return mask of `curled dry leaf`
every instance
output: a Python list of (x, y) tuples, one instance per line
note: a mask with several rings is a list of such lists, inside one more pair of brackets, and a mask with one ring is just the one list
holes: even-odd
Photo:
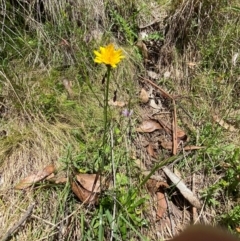
[[(76, 175), (76, 178), (78, 182), (82, 185), (82, 187), (91, 192), (96, 192), (100, 193), (100, 187), (101, 185), (100, 180), (100, 176), (95, 174), (80, 174)], [(95, 185), (94, 190), (92, 190), (94, 185), (95, 182)]]
[(151, 157), (156, 158), (156, 154), (151, 143), (149, 143), (149, 146), (148, 144), (146, 151), (147, 149), (147, 152)]
[(52, 165), (48, 165), (42, 170), (23, 179), (15, 186), (15, 189), (20, 190), (25, 189), (29, 187), (35, 183), (40, 181), (44, 179), (48, 176), (52, 174), (55, 170), (55, 167)]
[(182, 140), (186, 140), (187, 138), (187, 136), (185, 132), (179, 128), (177, 128), (177, 139)]
[(169, 186), (166, 182), (160, 181), (158, 181), (154, 179), (150, 178), (146, 183), (147, 188), (151, 194), (155, 194), (158, 190), (159, 191), (160, 186), (162, 188), (169, 188)]
[(153, 120), (145, 120), (147, 121), (143, 121), (141, 125), (135, 130), (138, 132), (145, 133), (149, 133), (154, 131), (157, 130), (162, 129), (162, 128), (159, 123)]
[(157, 220), (161, 218), (164, 214), (167, 209), (167, 204), (164, 193), (164, 188), (168, 188), (169, 186), (166, 182), (158, 181), (154, 179), (150, 178), (148, 180), (146, 184), (148, 190), (151, 194), (152, 195), (157, 198)]
[(85, 189), (80, 185), (76, 182), (72, 181), (71, 186), (71, 188), (74, 193), (79, 199), (81, 201), (86, 204), (91, 204), (93, 205), (98, 204), (99, 199), (99, 195), (96, 193), (89, 191)]
[(141, 100), (141, 102), (146, 103), (149, 101), (149, 93), (143, 88), (142, 87), (140, 94), (140, 96), (139, 96)]
[[(183, 130), (178, 127), (177, 128), (177, 139), (182, 140), (183, 140), (187, 139), (187, 135), (186, 134)], [(172, 125), (164, 122), (165, 121), (160, 120), (162, 121), (159, 121), (160, 123), (167, 132), (170, 133), (172, 132)]]
[(161, 145), (164, 149), (168, 150), (172, 150), (173, 146), (173, 144), (170, 140), (169, 142), (167, 141), (163, 141), (162, 143), (161, 141)]
[(167, 204), (164, 193), (163, 191), (160, 191), (156, 193), (157, 199), (157, 220), (163, 217), (163, 216), (167, 209)]
[(100, 180), (100, 176), (96, 174), (78, 174), (77, 173), (76, 178), (77, 181), (71, 183), (72, 190), (79, 199), (86, 204), (98, 204), (99, 196), (103, 186), (104, 188), (108, 187), (108, 183), (106, 179), (103, 177), (101, 177), (101, 183)]

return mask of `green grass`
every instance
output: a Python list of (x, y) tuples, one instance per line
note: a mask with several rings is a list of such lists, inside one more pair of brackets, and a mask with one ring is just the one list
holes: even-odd
[[(33, 214), (26, 224), (12, 236), (11, 240), (96, 240), (155, 240), (160, 239), (156, 229), (157, 223), (147, 215), (151, 198), (143, 184), (144, 176), (136, 166), (134, 158), (138, 150), (135, 145), (138, 137), (134, 130), (142, 118), (142, 106), (139, 102), (139, 92), (142, 86), (137, 75), (144, 75), (149, 66), (144, 64), (141, 54), (135, 45), (142, 30), (138, 26), (145, 26), (157, 18), (161, 19), (159, 25), (146, 28), (150, 32), (144, 41), (152, 55), (158, 58), (154, 71), (158, 71), (161, 77), (156, 82), (174, 95), (179, 95), (177, 106), (179, 125), (187, 132), (190, 144), (207, 147), (188, 155), (176, 165), (189, 185), (192, 174), (196, 175), (197, 195), (202, 200), (203, 206), (198, 222), (227, 227), (233, 233), (239, 226), (239, 186), (240, 168), (239, 145), (239, 56), (233, 64), (233, 56), (238, 53), (239, 45), (239, 6), (237, 1), (224, 2), (201, 0), (202, 5), (191, 1), (152, 1), (150, 5), (145, 1), (131, 1), (115, 0), (92, 3), (71, 3), (62, 0), (57, 4), (46, 3), (44, 19), (37, 21), (33, 6), (17, 5), (13, 7), (8, 1), (3, 1), (0, 18), (1, 22), (0, 77), (0, 134), (0, 174), (0, 233), (5, 234), (15, 223), (19, 221), (31, 203), (35, 203)], [(102, 82), (106, 70), (105, 66), (95, 64), (93, 50), (112, 42), (122, 49), (126, 57), (112, 73), (109, 96), (112, 100), (117, 89), (117, 100), (127, 103), (126, 108), (134, 111), (130, 119), (122, 115), (123, 108), (111, 106), (108, 113), (112, 123), (107, 131), (106, 144), (102, 149), (102, 138), (104, 130), (103, 101), (104, 86)], [(72, 192), (70, 183), (76, 172), (89, 173), (97, 173), (104, 160), (102, 172), (112, 181), (110, 187), (101, 194), (99, 206), (83, 205)], [(46, 180), (37, 184), (25, 192), (12, 189), (21, 179), (43, 168), (52, 162), (57, 168), (56, 175), (68, 177), (67, 183), (58, 185)], [(216, 123), (212, 118), (216, 114), (237, 131), (232, 132)], [(171, 76), (168, 80), (162, 77), (166, 71), (171, 71)], [(162, 239), (170, 237), (166, 231), (160, 234)], [(170, 191), (170, 199), (174, 200), (175, 191)], [(180, 29), (174, 21), (182, 20)], [(189, 62), (195, 62), (196, 66), (189, 68)], [(163, 41), (163, 46), (155, 47), (158, 42)], [(63, 83), (69, 83), (70, 91), (65, 87)], [(156, 165), (161, 167), (162, 156)], [(164, 19), (166, 12), (169, 18)]]

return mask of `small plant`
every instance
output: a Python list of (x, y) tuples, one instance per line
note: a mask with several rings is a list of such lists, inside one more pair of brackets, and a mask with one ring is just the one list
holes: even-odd
[(124, 37), (125, 41), (131, 45), (133, 45), (133, 44), (137, 38), (138, 37), (136, 33), (136, 26), (134, 26), (134, 22), (132, 19), (128, 21), (119, 14), (116, 10), (112, 10), (111, 12), (111, 16), (113, 20), (113, 23), (114, 21), (117, 28), (117, 32), (118, 30)]
[(221, 219), (220, 223), (225, 226), (227, 226), (230, 231), (239, 235), (240, 214), (240, 205), (237, 205), (233, 207), (228, 213), (221, 215)]

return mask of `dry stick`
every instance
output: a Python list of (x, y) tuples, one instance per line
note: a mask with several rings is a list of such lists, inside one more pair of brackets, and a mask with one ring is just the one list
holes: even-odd
[(177, 122), (176, 107), (175, 101), (176, 100), (172, 99), (173, 105), (173, 120), (172, 127), (173, 131), (172, 129), (173, 133), (173, 151), (172, 149), (173, 155), (176, 155), (177, 153)]
[(8, 231), (3, 238), (2, 241), (7, 241), (17, 230), (27, 219), (27, 218), (31, 216), (33, 208), (34, 208), (35, 203), (32, 203), (28, 208), (26, 212), (22, 218), (11, 228)]
[(190, 202), (188, 203), (190, 203), (197, 208), (201, 208), (201, 204), (197, 197), (193, 194), (191, 190), (184, 184), (182, 180), (173, 173), (172, 173), (170, 169), (165, 166), (162, 169), (164, 172), (172, 182), (172, 183), (176, 185), (176, 186), (184, 197), (185, 198)]
[[(30, 216), (33, 218), (35, 218), (51, 226), (55, 226), (56, 225), (48, 221), (37, 216), (33, 214)], [(28, 212), (24, 209), (23, 209), (17, 205), (13, 205), (16, 207), (20, 210), (26, 212)]]
[(172, 100), (173, 100), (173, 97), (157, 85), (155, 83), (148, 79), (144, 78), (140, 76), (139, 75), (140, 78), (150, 83), (150, 84), (158, 89), (159, 89), (163, 96)]

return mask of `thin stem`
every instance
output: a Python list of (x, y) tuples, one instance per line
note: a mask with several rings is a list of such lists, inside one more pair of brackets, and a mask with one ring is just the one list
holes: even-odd
[[(113, 135), (112, 125), (111, 127), (111, 154), (112, 166), (113, 182), (113, 186), (115, 191), (116, 189), (116, 171), (115, 167), (114, 152), (113, 148), (114, 144)], [(116, 199), (116, 192), (114, 192), (113, 196), (114, 204), (113, 209), (112, 220), (113, 220), (111, 224), (111, 236), (110, 241), (112, 241), (114, 238), (115, 231), (115, 227), (116, 223), (115, 225), (116, 211), (116, 204), (117, 206)]]
[(108, 123), (109, 125), (108, 120), (108, 101), (109, 89), (110, 75), (111, 71), (111, 67), (109, 66), (107, 66), (107, 79), (106, 86), (104, 93), (104, 130), (103, 141), (102, 146), (105, 147), (107, 141), (106, 139), (107, 135)]

